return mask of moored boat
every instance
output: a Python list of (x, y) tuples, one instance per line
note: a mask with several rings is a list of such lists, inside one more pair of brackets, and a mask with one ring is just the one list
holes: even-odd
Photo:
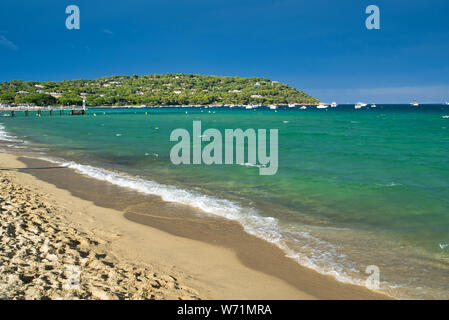
[(366, 107), (367, 105), (367, 104), (360, 102), (359, 102), (355, 105), (355, 109), (359, 109), (363, 107)]

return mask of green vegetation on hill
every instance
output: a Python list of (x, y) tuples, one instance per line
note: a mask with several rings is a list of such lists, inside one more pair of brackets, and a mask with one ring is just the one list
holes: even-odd
[(320, 102), (303, 92), (287, 85), (264, 78), (246, 78), (213, 76), (193, 74), (156, 74), (141, 76), (115, 76), (99, 78), (94, 80), (82, 80), (84, 79), (56, 82), (52, 81), (42, 82), (14, 80), (0, 84), (0, 102), (6, 104), (31, 104), (40, 106), (53, 105), (81, 105), (84, 96), (88, 106), (94, 106), (147, 105), (151, 106), (164, 105), (214, 105), (281, 104), (295, 103), (302, 104), (314, 104)]

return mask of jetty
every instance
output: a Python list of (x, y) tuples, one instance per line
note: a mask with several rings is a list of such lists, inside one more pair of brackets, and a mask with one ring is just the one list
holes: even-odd
[(26, 116), (34, 115), (38, 117), (41, 117), (45, 115), (53, 116), (56, 115), (62, 116), (67, 114), (68, 115), (85, 115), (87, 110), (85, 100), (83, 100), (83, 106), (48, 106), (44, 107), (40, 106), (34, 106), (26, 105), (18, 106), (0, 105), (0, 112), (3, 116), (7, 116), (14, 117), (20, 113)]

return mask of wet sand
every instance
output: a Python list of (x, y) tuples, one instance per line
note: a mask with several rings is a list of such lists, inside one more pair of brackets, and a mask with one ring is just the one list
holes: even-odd
[(207, 216), (189, 207), (163, 202), (160, 198), (141, 194), (78, 174), (70, 169), (58, 167), (51, 163), (24, 157), (18, 158), (5, 154), (0, 154), (0, 167), (7, 170), (21, 183), (36, 188), (57, 204), (66, 207), (72, 214), (67, 217), (79, 228), (114, 235), (110, 243), (110, 250), (123, 261), (150, 266), (154, 269), (174, 276), (188, 287), (194, 289), (200, 297), (208, 299), (386, 299), (387, 297), (362, 287), (340, 283), (329, 276), (321, 275), (314, 271), (299, 265), (288, 257), (277, 247), (263, 240), (245, 233), (241, 225), (235, 222), (212, 216)]

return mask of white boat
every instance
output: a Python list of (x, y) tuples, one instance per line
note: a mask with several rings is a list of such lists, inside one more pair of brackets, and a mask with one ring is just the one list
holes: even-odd
[(449, 105), (449, 102), (445, 102), (446, 105)]
[(332, 102), (331, 105), (331, 107), (336, 107), (339, 105), (335, 102)]
[(325, 105), (321, 103), (317, 106), (317, 109), (324, 109), (328, 108), (328, 105)]
[(252, 105), (246, 105), (245, 108), (248, 109), (252, 109), (255, 107)]
[(371, 108), (376, 108), (377, 107), (376, 104), (371, 104)]
[(410, 105), (413, 106), (419, 106), (419, 103), (415, 100), (411, 102)]
[(359, 109), (363, 107), (366, 107), (367, 105), (367, 104), (360, 102), (359, 102), (355, 105), (355, 109)]
[(297, 105), (295, 104), (288, 104), (288, 107), (291, 108), (295, 107)]
[(271, 105), (268, 107), (272, 110), (276, 110), (277, 109), (277, 105)]
[(302, 106), (301, 105), (300, 109), (304, 110), (308, 108), (306, 106)]

